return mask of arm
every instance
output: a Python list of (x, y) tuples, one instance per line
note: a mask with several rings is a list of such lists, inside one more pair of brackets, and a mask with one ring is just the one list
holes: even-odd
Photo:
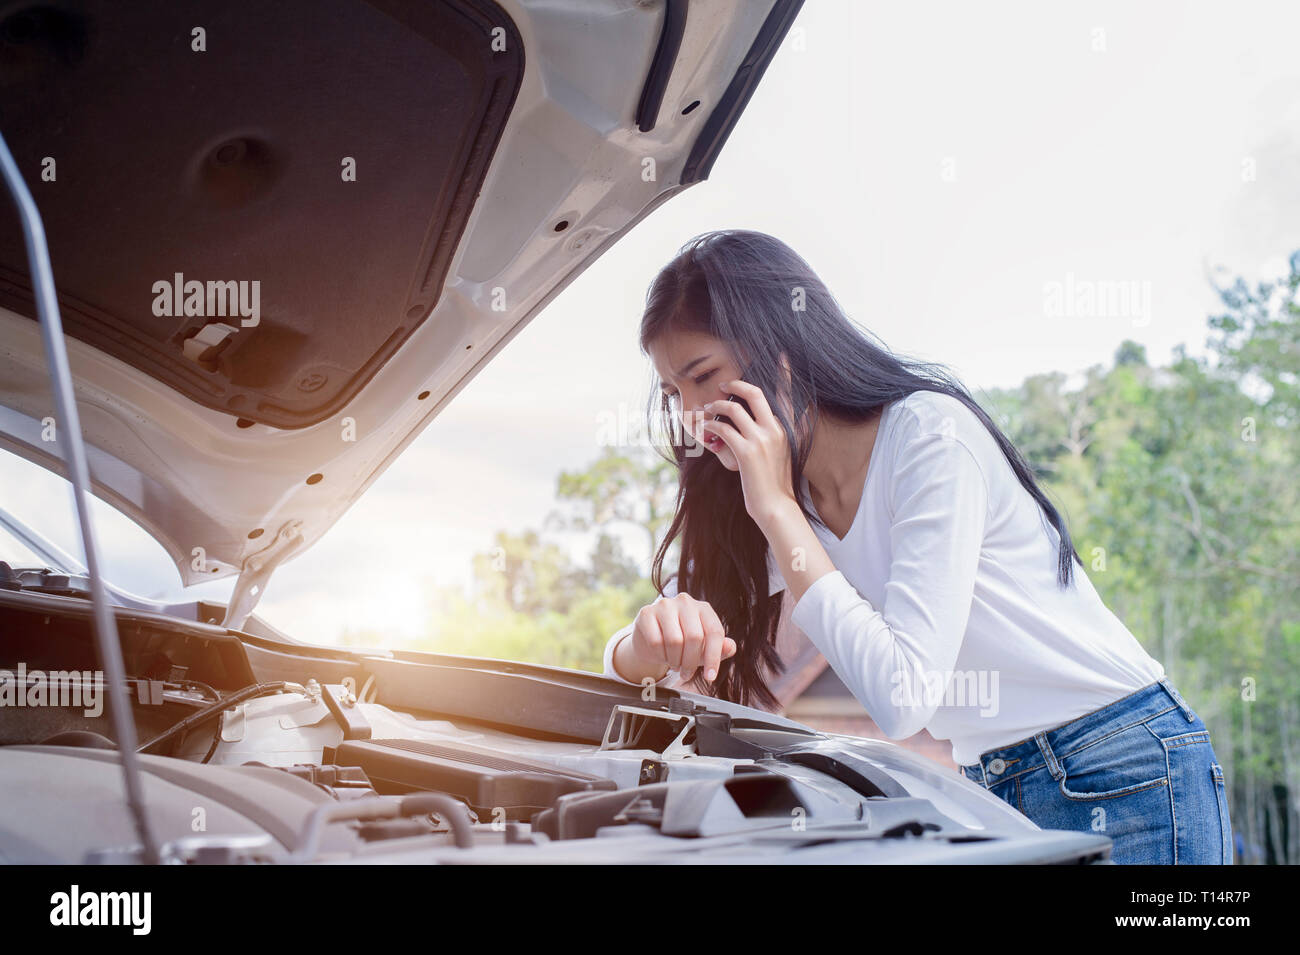
[(796, 603), (790, 618), (822, 652), (833, 669), (890, 739), (903, 739), (925, 727), (942, 700), (924, 690), (931, 685), (942, 691), (951, 676), (968, 621), (988, 509), (988, 490), (982, 470), (969, 448), (961, 440), (940, 433), (915, 433), (901, 448), (891, 483), (891, 569), (880, 610), (861, 596), (831, 561), (803, 515), (796, 508), (772, 519), (770, 539), (778, 553), (794, 553), (793, 547), (806, 547), (806, 559), (782, 569)]

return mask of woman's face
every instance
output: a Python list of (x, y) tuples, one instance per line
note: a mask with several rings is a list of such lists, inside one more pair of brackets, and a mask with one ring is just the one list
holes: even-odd
[[(702, 421), (716, 417), (719, 409), (709, 412), (702, 412), (703, 405), (710, 401), (727, 399), (730, 394), (721, 388), (721, 384), (741, 377), (743, 369), (739, 367), (727, 345), (707, 333), (669, 329), (651, 344), (648, 350), (665, 393), (686, 434), (716, 456), (726, 469), (737, 471), (739, 467), (736, 457), (721, 439), (700, 427)], [(689, 454), (691, 446), (684, 434)]]

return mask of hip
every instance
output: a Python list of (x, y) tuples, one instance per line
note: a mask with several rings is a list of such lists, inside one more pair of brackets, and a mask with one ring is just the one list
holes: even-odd
[(1207, 727), (1165, 677), (1097, 710), (1013, 744), (983, 753), (977, 762), (960, 767), (966, 777), (992, 791), (1043, 828), (1086, 829), (1111, 835), (1114, 845), (1112, 856), (1115, 862), (1231, 862), (1232, 840), (1223, 772), (1214, 753)]

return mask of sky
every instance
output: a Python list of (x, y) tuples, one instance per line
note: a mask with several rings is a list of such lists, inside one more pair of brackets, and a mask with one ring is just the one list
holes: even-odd
[[(483, 370), (313, 549), (278, 569), (257, 612), (298, 639), (334, 644), (349, 627), (391, 633), (393, 645), (425, 631), (429, 588), (467, 583), (474, 555), (490, 549), (494, 532), (539, 529), (554, 506), (558, 472), (584, 468), (598, 456), (600, 415), (642, 415), (653, 370), (636, 343), (644, 296), (656, 273), (690, 237), (715, 228), (753, 228), (781, 238), (810, 263), (852, 317), (895, 352), (948, 365), (972, 391), (1016, 385), (1030, 375), (1107, 363), (1125, 338), (1145, 344), (1152, 364), (1166, 363), (1176, 345), (1203, 352), (1207, 315), (1218, 312), (1214, 275), (1275, 276), (1300, 242), (1300, 68), (1293, 53), (1300, 6), (1292, 2), (994, 3), (807, 1), (706, 180), (661, 206), (565, 290)], [(41, 521), (70, 550), (76, 541), (67, 486), (0, 452), (0, 489)], [(164, 556), (128, 522), (104, 516), (109, 578), (142, 594), (154, 590)], [(224, 581), (202, 592), (221, 597), (232, 585)], [(573, 549), (586, 542), (550, 535)]]

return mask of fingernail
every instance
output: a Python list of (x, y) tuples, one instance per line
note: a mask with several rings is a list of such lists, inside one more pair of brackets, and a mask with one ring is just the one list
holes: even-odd
[(706, 677), (710, 682), (714, 679), (716, 675), (716, 671), (711, 668), (706, 671)]

